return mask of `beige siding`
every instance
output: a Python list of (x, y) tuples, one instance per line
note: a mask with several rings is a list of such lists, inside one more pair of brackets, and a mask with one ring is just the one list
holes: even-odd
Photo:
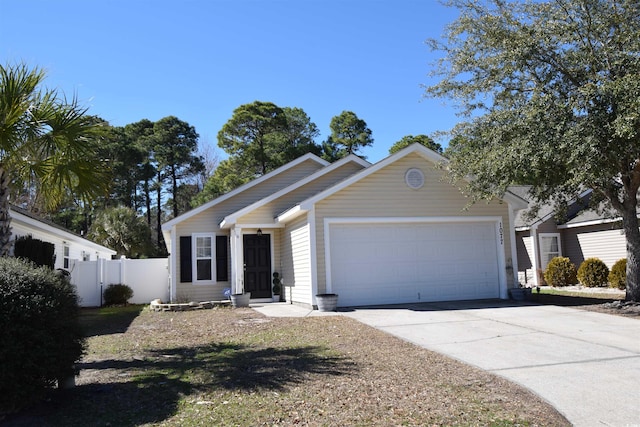
[(364, 167), (351, 161), (341, 167), (302, 186), (256, 209), (250, 213), (239, 218), (237, 222), (247, 224), (255, 224), (272, 223), (275, 217), (285, 211), (295, 206), (302, 201), (326, 189), (359, 171)]
[(593, 257), (600, 258), (610, 269), (616, 261), (622, 258), (626, 258), (626, 239), (621, 229), (617, 228), (613, 228), (612, 224), (604, 224), (585, 227), (579, 227), (566, 229), (562, 230), (563, 252), (565, 256), (569, 257), (578, 268), (585, 259)]
[(534, 284), (534, 276), (535, 272), (533, 268), (534, 255), (533, 250), (532, 238), (529, 231), (516, 232), (516, 242), (518, 262), (518, 281), (522, 284)]
[[(324, 292), (326, 287), (326, 274), (324, 236), (324, 219), (331, 217), (445, 217), (468, 216), (501, 216), (505, 231), (504, 236), (505, 258), (507, 265), (511, 265), (511, 247), (510, 236), (507, 231), (509, 223), (508, 204), (497, 201), (488, 203), (479, 202), (464, 210), (470, 201), (462, 195), (458, 188), (442, 180), (443, 171), (417, 154), (411, 154), (387, 166), (339, 192), (321, 201), (316, 204), (316, 238), (317, 244), (318, 292)], [(410, 168), (419, 168), (425, 176), (425, 185), (416, 191), (405, 184), (405, 173)], [(507, 274), (509, 287), (513, 281), (512, 274)]]
[[(219, 230), (219, 223), (228, 215), (302, 179), (320, 169), (323, 166), (312, 160), (308, 160), (246, 190), (235, 196), (223, 201), (200, 213), (177, 224), (176, 229), (176, 237), (178, 241), (181, 236), (190, 236), (194, 233), (212, 233), (229, 236), (228, 230)], [(181, 301), (195, 301), (218, 300), (223, 298), (223, 289), (231, 286), (229, 282), (207, 284), (179, 283), (179, 271), (180, 263), (179, 242), (177, 241), (176, 246), (178, 250), (176, 254), (172, 254), (176, 260), (176, 298)], [(273, 233), (272, 238), (273, 258), (274, 262), (273, 269), (278, 266), (280, 261), (279, 242), (279, 233)], [(230, 248), (229, 253), (231, 258)]]
[[(287, 227), (284, 232), (284, 238), (282, 239), (283, 265), (283, 281), (287, 300), (308, 305), (312, 305), (312, 279), (310, 249), (310, 227), (306, 220), (306, 216)], [(287, 285), (294, 285), (290, 289)]]

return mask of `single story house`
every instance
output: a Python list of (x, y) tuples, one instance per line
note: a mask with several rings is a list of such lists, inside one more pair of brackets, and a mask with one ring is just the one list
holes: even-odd
[[(620, 218), (614, 212), (588, 209), (591, 192), (589, 189), (568, 205), (567, 212), (562, 218), (558, 218), (552, 204), (544, 204), (533, 218), (526, 210), (519, 212), (515, 220), (518, 274), (518, 281), (525, 286), (534, 287), (542, 284), (541, 275), (552, 258), (558, 256), (568, 257), (577, 269), (585, 259), (594, 257), (601, 259), (610, 269), (618, 260), (626, 257), (626, 241)], [(529, 201), (529, 186), (510, 187), (510, 191)]]
[(514, 221), (518, 210), (527, 207), (526, 201), (508, 192), (502, 199), (468, 205), (469, 201), (456, 186), (443, 179), (445, 158), (419, 144), (414, 144), (374, 164), (352, 155), (330, 164), (313, 154), (307, 154), (230, 192), (167, 222), (162, 227), (170, 258), (170, 295), (172, 300), (222, 300), (224, 288), (231, 288), (234, 293), (251, 292), (252, 301), (269, 301), (272, 295), (271, 278), (274, 271), (280, 273), (287, 301), (316, 307), (316, 294), (337, 293), (339, 307), (428, 301), (508, 298), (508, 289), (516, 283), (516, 254)]
[(29, 235), (36, 239), (51, 243), (55, 246), (55, 253), (56, 257), (55, 264), (55, 269), (69, 269), (72, 265), (74, 260), (85, 261), (94, 261), (98, 259), (111, 259), (117, 252), (104, 246), (95, 243), (67, 230), (60, 226), (49, 221), (44, 220), (38, 216), (16, 206), (10, 206), (12, 237), (15, 238)]

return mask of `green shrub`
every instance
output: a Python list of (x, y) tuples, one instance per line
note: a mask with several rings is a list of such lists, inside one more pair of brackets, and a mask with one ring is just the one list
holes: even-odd
[(548, 263), (547, 268), (544, 273), (544, 278), (547, 285), (556, 287), (561, 286), (568, 286), (577, 282), (576, 267), (567, 257), (555, 257)]
[(14, 256), (17, 258), (24, 258), (31, 261), (39, 266), (47, 266), (52, 269), (54, 269), (56, 256), (55, 255), (55, 245), (49, 242), (45, 242), (38, 239), (34, 239), (32, 236), (29, 235), (16, 238), (14, 244)]
[(2, 342), (0, 349), (0, 420), (3, 414), (14, 412), (41, 399), (50, 387), (54, 386), (58, 380), (74, 375), (74, 363), (82, 356), (84, 342), (78, 320), (79, 311), (78, 300), (72, 285), (47, 267), (38, 267), (24, 260), (13, 258), (0, 258), (0, 331), (2, 331)]
[(582, 285), (588, 287), (596, 287), (607, 286), (608, 280), (609, 270), (604, 262), (597, 258), (588, 258), (581, 263), (577, 273), (577, 278)]
[(608, 279), (610, 286), (615, 288), (622, 289), (622, 290), (626, 289), (626, 270), (627, 260), (628, 259), (624, 258), (617, 261), (613, 266), (609, 274)]
[(134, 292), (129, 286), (122, 284), (111, 284), (105, 289), (103, 293), (104, 299), (104, 305), (108, 306), (117, 305), (126, 305), (129, 299), (133, 297)]

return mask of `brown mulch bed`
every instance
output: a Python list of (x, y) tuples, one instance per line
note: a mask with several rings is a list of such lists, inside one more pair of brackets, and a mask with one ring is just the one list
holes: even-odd
[(554, 408), (527, 390), (504, 379), (413, 345), (343, 316), (287, 319), (265, 317), (250, 309), (220, 309), (155, 314), (145, 310), (129, 323), (91, 332), (76, 388), (55, 393), (48, 402), (8, 421), (14, 425), (68, 426), (83, 425), (120, 426), (156, 425), (173, 426), (219, 425), (257, 426), (288, 425), (315, 426), (375, 425), (438, 426), (565, 426), (569, 424)]

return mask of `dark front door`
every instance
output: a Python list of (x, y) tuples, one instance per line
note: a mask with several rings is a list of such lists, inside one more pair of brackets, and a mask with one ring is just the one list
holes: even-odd
[(271, 298), (271, 265), (270, 242), (270, 235), (265, 235), (250, 234), (243, 236), (244, 254), (244, 288), (245, 292), (251, 292), (251, 298)]

